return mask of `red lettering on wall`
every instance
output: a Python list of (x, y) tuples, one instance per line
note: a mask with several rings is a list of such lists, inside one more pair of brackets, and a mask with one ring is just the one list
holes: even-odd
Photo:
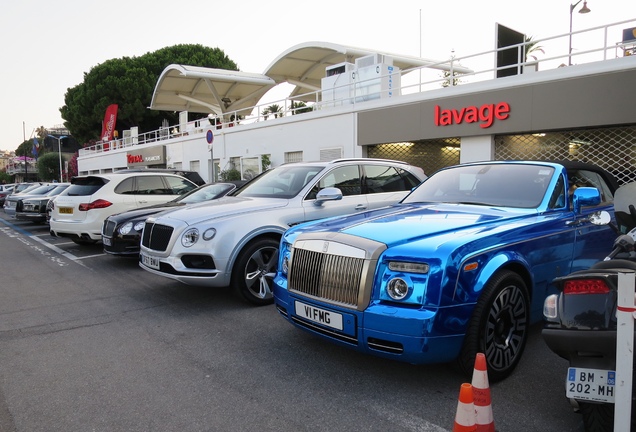
[(128, 154), (127, 157), (127, 163), (139, 163), (143, 162), (143, 156), (141, 155), (134, 155)]
[(459, 109), (443, 109), (436, 104), (434, 114), (434, 124), (437, 126), (445, 126), (464, 123), (474, 123), (479, 122), (481, 128), (488, 128), (492, 126), (495, 120), (504, 120), (508, 118), (510, 113), (510, 105), (506, 102), (500, 102), (496, 104), (485, 104), (480, 107), (470, 106)]

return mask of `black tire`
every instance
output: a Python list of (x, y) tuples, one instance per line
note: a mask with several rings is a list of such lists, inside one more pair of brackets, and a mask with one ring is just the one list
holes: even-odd
[(586, 432), (612, 432), (614, 429), (614, 404), (596, 404), (579, 402), (579, 406), (583, 419), (584, 427)]
[(463, 345), (456, 363), (462, 373), (469, 377), (473, 375), (476, 354), (480, 352), (485, 354), (487, 366), (489, 381), (495, 382), (504, 379), (511, 374), (521, 358), (527, 340), (529, 328), (529, 301), (527, 288), (523, 279), (517, 274), (511, 271), (504, 270), (495, 274), (486, 285), (476, 305), (469, 323)]
[(276, 272), (279, 248), (279, 241), (272, 238), (261, 238), (247, 245), (241, 252), (236, 262), (232, 271), (232, 286), (244, 299), (253, 304), (258, 305), (264, 305), (273, 303), (272, 285), (274, 280), (266, 275)]

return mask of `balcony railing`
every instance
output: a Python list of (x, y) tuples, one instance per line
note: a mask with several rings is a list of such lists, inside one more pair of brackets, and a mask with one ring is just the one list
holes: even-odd
[[(636, 18), (610, 24), (536, 40), (506, 47), (460, 57), (452, 57), (436, 64), (399, 71), (401, 87), (394, 97), (483, 81), (495, 79), (499, 70), (515, 68), (517, 74), (523, 74), (591, 63), (636, 54), (636, 40), (623, 40), (623, 30), (630, 27), (636, 27)], [(180, 139), (185, 135), (200, 135), (212, 127), (225, 133), (235, 129), (230, 128), (296, 115), (300, 112), (329, 109), (335, 106), (355, 105), (367, 100), (389, 97), (386, 89), (375, 94), (359, 93), (361, 82), (357, 82), (346, 86), (330, 88), (329, 92), (344, 93), (348, 96), (334, 100), (325, 101), (322, 97), (325, 90), (318, 91), (296, 96), (293, 100), (289, 98), (268, 101), (250, 108), (226, 113), (222, 116), (214, 116), (189, 122), (183, 127), (176, 125), (121, 139), (100, 143), (80, 150), (79, 155), (83, 156), (106, 151), (165, 140)], [(512, 66), (495, 67), (498, 51), (517, 49), (517, 58), (525, 58), (525, 61)], [(528, 43), (542, 48), (546, 55), (542, 58), (524, 55)], [(576, 46), (585, 46), (585, 49), (574, 49), (570, 52), (569, 42), (571, 36)], [(304, 106), (296, 106), (295, 99), (312, 100)], [(282, 111), (276, 113), (268, 112), (268, 107), (279, 105)], [(439, 67), (445, 65), (450, 67), (446, 74), (442, 74)]]

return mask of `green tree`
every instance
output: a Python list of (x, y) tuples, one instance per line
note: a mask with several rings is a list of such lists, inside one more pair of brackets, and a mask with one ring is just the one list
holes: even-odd
[(268, 116), (271, 114), (273, 114), (275, 118), (282, 117), (283, 115), (282, 108), (280, 105), (276, 104), (272, 104), (267, 107), (263, 110), (262, 115), (263, 115), (265, 120), (267, 120)]
[(57, 152), (49, 152), (39, 157), (37, 166), (38, 168), (38, 178), (44, 181), (51, 181), (60, 179), (59, 164), (59, 156)]
[(16, 156), (21, 156), (32, 157), (33, 139), (28, 139), (30, 140), (25, 141), (19, 145), (17, 149), (15, 151)]
[(238, 70), (237, 65), (218, 48), (209, 48), (198, 44), (192, 45), (183, 44), (165, 48), (137, 57), (126, 57), (108, 60), (92, 68), (89, 72), (84, 74), (84, 81), (76, 86), (68, 89), (65, 95), (65, 104), (60, 109), (64, 124), (79, 142), (86, 142), (100, 136), (105, 109), (111, 104), (118, 104), (117, 129), (122, 130), (137, 126), (142, 132), (159, 129), (164, 119), (171, 124), (177, 124), (179, 113), (151, 110), (147, 108), (150, 104), (155, 86), (161, 73), (169, 64), (183, 64), (221, 69)]
[(0, 171), (0, 184), (4, 184), (13, 183), (12, 177), (8, 174), (6, 173), (6, 169), (2, 169), (4, 170)]
[(313, 107), (309, 106), (304, 102), (302, 101), (298, 101), (300, 102), (292, 102), (291, 107), (292, 111), (292, 115), (294, 115), (313, 111)]

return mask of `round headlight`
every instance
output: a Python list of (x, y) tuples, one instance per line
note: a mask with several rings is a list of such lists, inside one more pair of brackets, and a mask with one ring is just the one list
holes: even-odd
[(187, 229), (184, 233), (181, 238), (181, 242), (184, 247), (190, 247), (196, 243), (198, 241), (199, 235), (198, 229), (194, 228)]
[(388, 282), (387, 287), (387, 292), (390, 297), (395, 300), (400, 300), (404, 299), (407, 295), (409, 290), (408, 284), (403, 279), (399, 278), (393, 278)]
[(143, 230), (145, 224), (145, 220), (143, 220), (135, 223), (133, 229), (138, 232), (144, 231)]
[(121, 235), (126, 235), (130, 232), (133, 227), (133, 226), (132, 222), (127, 222), (118, 229), (120, 230), (118, 230)]
[(208, 228), (203, 234), (203, 239), (206, 241), (211, 240), (216, 234), (216, 229), (212, 228)]
[(289, 258), (288, 256), (284, 256), (282, 264), (282, 273), (286, 275), (287, 273), (288, 275), (289, 267)]

